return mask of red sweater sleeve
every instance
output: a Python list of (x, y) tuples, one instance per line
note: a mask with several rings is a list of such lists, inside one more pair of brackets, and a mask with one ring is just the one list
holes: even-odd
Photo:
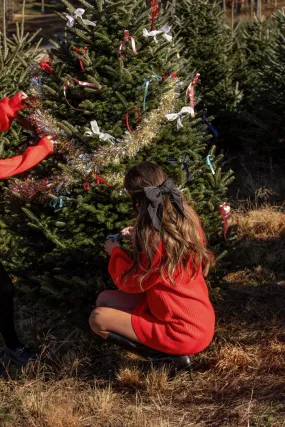
[(112, 279), (118, 288), (127, 293), (141, 293), (149, 289), (162, 279), (160, 277), (160, 272), (156, 269), (153, 270), (148, 274), (147, 278), (143, 281), (142, 288), (140, 287), (139, 278), (143, 272), (146, 265), (146, 257), (142, 255), (141, 258), (141, 266), (135, 271), (126, 277), (122, 277), (125, 272), (129, 270), (132, 266), (133, 262), (126, 253), (122, 251), (119, 247), (115, 247), (112, 252), (109, 264), (109, 273)]
[(0, 179), (4, 179), (21, 173), (31, 168), (41, 162), (49, 154), (53, 152), (53, 144), (46, 136), (40, 140), (40, 142), (35, 146), (27, 148), (24, 154), (16, 156), (11, 158), (5, 159), (0, 160)]
[(24, 100), (21, 99), (21, 92), (19, 92), (10, 98), (6, 97), (1, 100), (0, 101), (0, 133), (9, 129), (13, 120), (17, 117), (19, 111), (25, 108), (24, 104)]

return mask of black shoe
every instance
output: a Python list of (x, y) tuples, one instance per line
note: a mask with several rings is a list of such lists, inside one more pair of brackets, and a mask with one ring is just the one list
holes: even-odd
[(183, 356), (177, 355), (172, 355), (160, 352), (156, 350), (139, 343), (132, 341), (125, 337), (115, 333), (111, 332), (108, 334), (107, 341), (117, 345), (125, 350), (138, 355), (142, 357), (151, 362), (160, 362), (166, 364), (170, 364), (176, 371), (185, 370), (189, 370), (191, 365), (191, 358), (187, 355)]
[(4, 352), (4, 363), (5, 367), (8, 363), (11, 363), (16, 366), (19, 367), (23, 367), (27, 365), (29, 361), (35, 361), (37, 358), (37, 353), (34, 351), (25, 346), (14, 349), (16, 350), (11, 349), (6, 346), (5, 345)]

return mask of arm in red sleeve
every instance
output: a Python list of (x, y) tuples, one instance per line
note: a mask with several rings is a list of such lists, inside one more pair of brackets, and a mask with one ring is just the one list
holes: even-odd
[(53, 153), (53, 145), (51, 141), (46, 137), (41, 139), (39, 143), (35, 146), (27, 148), (23, 155), (19, 155), (11, 158), (5, 159), (0, 160), (0, 179), (4, 179), (21, 173), (31, 168), (41, 162), (49, 154)]
[[(160, 279), (160, 272), (156, 270), (150, 272), (145, 280), (144, 280), (141, 288), (139, 280), (140, 276), (144, 271), (142, 267), (140, 267), (135, 271), (126, 277), (122, 277), (124, 273), (130, 269), (133, 265), (133, 261), (129, 258), (127, 254), (117, 247), (112, 250), (112, 252), (109, 264), (109, 273), (112, 279), (118, 288), (127, 293), (141, 293), (149, 289), (157, 283)], [(146, 263), (146, 258), (142, 255), (142, 264)]]
[(25, 99), (22, 99), (23, 95), (23, 92), (19, 92), (10, 98), (6, 97), (1, 100), (0, 101), (0, 133), (9, 129), (13, 120), (17, 117), (19, 111), (25, 108), (24, 103)]

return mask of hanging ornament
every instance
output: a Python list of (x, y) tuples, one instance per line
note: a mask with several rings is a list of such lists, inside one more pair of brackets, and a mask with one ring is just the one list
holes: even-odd
[(159, 30), (154, 30), (150, 31), (150, 32), (146, 29), (143, 30), (143, 36), (146, 37), (153, 37), (155, 42), (158, 43), (157, 36), (161, 34), (162, 34), (162, 37), (168, 41), (172, 41), (172, 37), (169, 33), (171, 29), (172, 28), (166, 25)]
[(162, 78), (163, 77), (155, 75), (157, 76), (150, 76), (146, 79), (144, 83), (145, 89), (144, 94), (143, 107), (143, 111), (146, 111), (146, 100), (148, 92), (149, 86), (152, 80), (157, 81), (162, 81)]
[(182, 119), (183, 115), (188, 114), (193, 114), (193, 109), (190, 107), (186, 107), (188, 106), (184, 107), (183, 107), (179, 113), (174, 113), (166, 114), (165, 117), (169, 120), (167, 121), (172, 121), (177, 120), (177, 128), (179, 131), (182, 127), (183, 129)]
[(195, 86), (198, 82), (200, 75), (201, 74), (197, 73), (196, 74), (194, 78), (189, 85), (186, 91), (186, 98), (189, 98), (190, 100), (190, 106), (193, 110), (193, 112), (191, 115), (193, 119), (195, 116), (194, 107), (195, 109)]
[(84, 185), (84, 190), (88, 191), (90, 188), (93, 177), (94, 178), (96, 179), (96, 183), (97, 185), (102, 184), (108, 187), (111, 187), (100, 175), (92, 173), (91, 173), (85, 178)]
[[(68, 80), (65, 84), (63, 88), (64, 96), (67, 103), (72, 109), (77, 111), (86, 112), (86, 110), (79, 109), (72, 106), (69, 102), (67, 98), (67, 89), (70, 85), (71, 84), (71, 80)], [(72, 78), (73, 81), (78, 84), (82, 86), (89, 87), (97, 87), (99, 90), (102, 87), (97, 84), (89, 83), (90, 82), (81, 81), (75, 78)]]
[(122, 58), (122, 53), (124, 46), (129, 42), (127, 41), (131, 40), (132, 49), (134, 54), (137, 55), (137, 53), (135, 41), (134, 37), (129, 35), (129, 30), (124, 30), (124, 39), (120, 45), (119, 50), (120, 55)]
[(216, 130), (212, 124), (208, 121), (207, 122), (206, 112), (203, 112), (202, 117), (202, 121), (209, 129), (214, 135), (216, 137), (220, 136), (219, 135), (218, 131)]
[(64, 199), (66, 199), (68, 198), (64, 196), (61, 196), (57, 197), (57, 199), (53, 199), (50, 203), (50, 206), (54, 208), (54, 209), (59, 208), (57, 209), (62, 209), (64, 205)]
[(90, 122), (91, 127), (91, 131), (86, 131), (84, 135), (89, 136), (98, 135), (100, 139), (104, 141), (108, 141), (113, 144), (115, 142), (115, 138), (109, 134), (101, 132), (100, 131), (98, 124), (96, 120)]
[(88, 48), (86, 45), (84, 48), (77, 48), (76, 46), (72, 46), (73, 50), (79, 53), (78, 58), (80, 66), (82, 71), (85, 71), (82, 60), (82, 57), (86, 55)]
[(225, 240), (226, 238), (226, 237), (229, 225), (228, 224), (228, 220), (230, 216), (231, 209), (230, 205), (229, 205), (225, 202), (219, 206), (220, 213), (222, 217), (223, 222), (224, 234)]
[(182, 160), (181, 160), (178, 158), (169, 158), (165, 161), (170, 164), (174, 164), (179, 162), (179, 163), (181, 162), (185, 171), (187, 180), (189, 180), (191, 176), (190, 175), (190, 171), (188, 165), (188, 161), (187, 157), (189, 157), (187, 153), (184, 153)]
[(213, 159), (214, 161), (214, 157), (210, 155), (209, 154), (206, 158), (206, 162), (208, 165), (213, 175), (215, 175), (215, 171), (213, 166), (212, 163)]
[(154, 29), (155, 23), (155, 19), (159, 16), (160, 12), (160, 7), (157, 1), (156, 0), (152, 0), (151, 3), (152, 14), (151, 19), (151, 31), (155, 30)]
[(94, 26), (94, 28), (97, 24), (89, 20), (83, 19), (83, 14), (85, 13), (85, 9), (79, 8), (78, 8), (71, 14), (66, 14), (67, 22), (67, 27), (72, 28), (74, 25), (77, 18), (80, 18), (85, 25), (90, 26)]
[[(134, 131), (130, 128), (129, 121), (129, 113), (133, 111), (134, 109), (132, 108), (128, 110), (126, 114), (126, 125), (129, 133), (131, 133)], [(141, 117), (141, 111), (140, 107), (136, 106), (135, 108), (137, 109), (137, 113), (136, 122), (139, 122)]]
[(53, 73), (54, 69), (51, 67), (50, 62), (51, 64), (51, 59), (48, 57), (44, 58), (39, 64), (40, 68), (42, 69), (49, 74)]
[(178, 78), (178, 75), (174, 73), (165, 72), (164, 74), (163, 72), (162, 79), (164, 80), (169, 77), (176, 78)]

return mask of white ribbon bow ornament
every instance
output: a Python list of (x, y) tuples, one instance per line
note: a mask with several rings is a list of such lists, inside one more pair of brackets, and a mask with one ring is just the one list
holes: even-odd
[(157, 36), (157, 35), (162, 34), (163, 34), (163, 36), (168, 42), (172, 41), (172, 37), (169, 33), (171, 29), (170, 27), (166, 25), (159, 30), (154, 30), (149, 32), (147, 29), (144, 29), (143, 32), (144, 37), (153, 37), (155, 42), (158, 43)]
[(75, 10), (72, 15), (68, 15), (67, 13), (66, 17), (68, 21), (66, 25), (67, 25), (67, 27), (71, 28), (74, 26), (76, 18), (80, 18), (85, 25), (90, 25), (95, 27), (97, 24), (89, 20), (81, 18), (85, 12), (85, 9), (79, 8)]
[(177, 128), (178, 130), (182, 128), (183, 128), (182, 119), (183, 115), (186, 114), (191, 114), (194, 112), (193, 108), (186, 106), (184, 107), (183, 107), (179, 113), (175, 113), (167, 114), (165, 115), (168, 120), (171, 121), (177, 120)]
[(101, 132), (100, 131), (99, 127), (96, 120), (90, 122), (91, 127), (91, 131), (87, 131), (86, 130), (85, 135), (88, 136), (98, 135), (101, 140), (105, 141), (109, 141), (110, 143), (114, 143), (115, 139), (114, 137), (109, 134)]

